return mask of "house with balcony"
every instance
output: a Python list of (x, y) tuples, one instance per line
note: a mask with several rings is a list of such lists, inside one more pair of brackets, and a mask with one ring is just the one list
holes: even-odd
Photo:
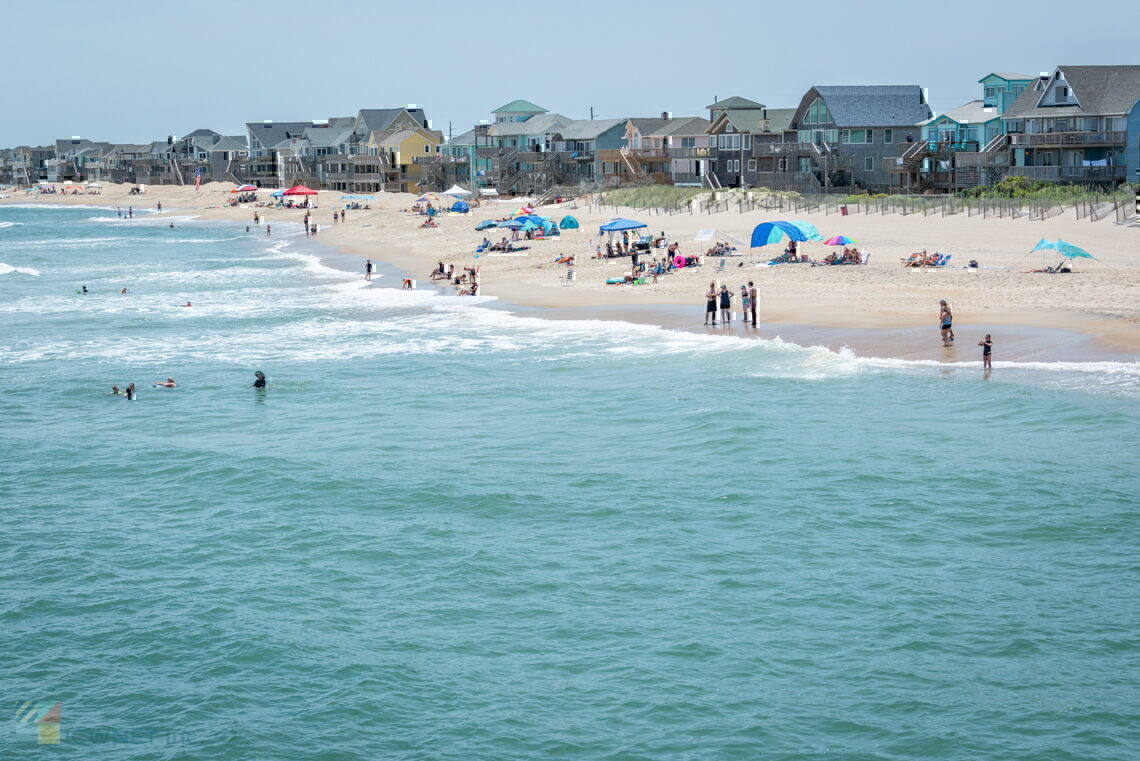
[(885, 159), (897, 157), (898, 144), (915, 130), (915, 125), (933, 117), (923, 89), (916, 85), (889, 85), (885, 86), (816, 86), (807, 91), (792, 118), (790, 127), (796, 134), (796, 145), (787, 151), (796, 163), (796, 171), (826, 192), (831, 189), (884, 191), (890, 187), (891, 179)]
[(494, 122), (488, 125), (477, 125), (475, 132), (480, 144), (475, 147), (475, 183), (480, 187), (494, 187), (500, 194), (541, 192), (550, 181), (551, 165), (560, 158), (554, 155), (554, 135), (574, 120), (560, 114), (552, 113), (527, 101), (516, 100), (493, 111)]
[(58, 181), (90, 181), (103, 179), (103, 153), (110, 148), (111, 143), (90, 141), (79, 137), (55, 140), (56, 177), (54, 179)]
[(778, 147), (787, 142), (795, 142), (794, 133), (789, 133), (791, 120), (796, 108), (770, 109), (763, 104), (737, 96), (715, 102), (709, 106), (710, 120), (707, 130), (715, 154), (712, 164), (716, 186), (723, 187), (758, 186), (806, 191), (812, 188), (804, 187), (807, 177), (797, 174), (798, 162)]
[(1116, 66), (1059, 66), (1037, 86), (1025, 90), (1002, 116), (1003, 128), (1008, 138), (1009, 162), (1008, 175), (1061, 183), (1077, 183), (1100, 187), (1111, 187), (1126, 181), (1140, 183), (1140, 65)]
[(545, 166), (540, 168), (544, 174), (538, 178), (533, 192), (540, 192), (556, 185), (592, 185), (605, 182), (620, 169), (621, 155), (625, 141), (626, 119), (573, 119), (552, 134), (552, 151), (545, 158)]
[(424, 163), (415, 161), (419, 158), (429, 158), (437, 155), (444, 138), (441, 132), (418, 126), (413, 128), (399, 128), (373, 132), (368, 142), (369, 155), (382, 159), (382, 170), (385, 174), (385, 186), (377, 189), (415, 193), (420, 192)]
[(607, 172), (607, 180), (617, 185), (635, 183), (703, 185), (712, 167), (714, 155), (712, 140), (707, 132), (709, 121), (701, 117), (675, 117), (664, 111), (659, 118), (630, 118), (625, 120), (624, 146), (615, 163), (616, 175)]
[(908, 133), (908, 140), (898, 144), (898, 155), (884, 159), (884, 168), (890, 175), (891, 192), (953, 192), (995, 183), (1005, 175), (1008, 159), (1001, 115), (1037, 78), (1031, 75), (1004, 72), (991, 73), (980, 79), (983, 97), (917, 124), (915, 134)]

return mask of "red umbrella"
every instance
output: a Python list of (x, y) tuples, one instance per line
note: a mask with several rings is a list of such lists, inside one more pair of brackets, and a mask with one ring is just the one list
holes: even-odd
[(292, 195), (316, 195), (317, 191), (302, 185), (297, 185), (283, 192), (287, 196)]

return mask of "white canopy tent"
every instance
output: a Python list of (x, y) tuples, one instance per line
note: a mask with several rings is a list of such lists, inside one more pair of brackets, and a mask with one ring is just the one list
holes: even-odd
[(462, 196), (471, 195), (471, 191), (466, 190), (458, 185), (454, 185), (447, 190), (443, 191), (443, 195)]

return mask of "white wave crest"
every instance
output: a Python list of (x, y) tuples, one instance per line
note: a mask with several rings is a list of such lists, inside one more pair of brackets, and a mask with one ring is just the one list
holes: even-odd
[(1, 262), (0, 263), (0, 275), (15, 273), (33, 276), (40, 276), (40, 271), (33, 268), (25, 267), (17, 267)]

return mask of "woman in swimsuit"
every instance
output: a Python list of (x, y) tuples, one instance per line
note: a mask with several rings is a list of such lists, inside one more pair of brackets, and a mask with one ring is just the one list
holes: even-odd
[(983, 348), (983, 368), (987, 370), (992, 370), (992, 347), (993, 343), (990, 334), (986, 334), (984, 340), (977, 344)]
[(740, 291), (742, 315), (742, 321), (747, 322), (749, 310), (749, 296), (747, 288), (744, 284), (740, 286)]
[(950, 346), (954, 339), (954, 334), (952, 328), (952, 311), (946, 300), (942, 299), (940, 302), (940, 328), (944, 346)]
[(727, 285), (721, 285), (719, 296), (721, 312), (722, 323), (727, 324), (731, 319), (731, 313), (730, 309), (731, 305), (732, 292), (728, 290)]
[(710, 315), (712, 319), (712, 325), (716, 325), (717, 294), (716, 289), (715, 282), (711, 282), (706, 297), (706, 320), (705, 325), (709, 325)]

